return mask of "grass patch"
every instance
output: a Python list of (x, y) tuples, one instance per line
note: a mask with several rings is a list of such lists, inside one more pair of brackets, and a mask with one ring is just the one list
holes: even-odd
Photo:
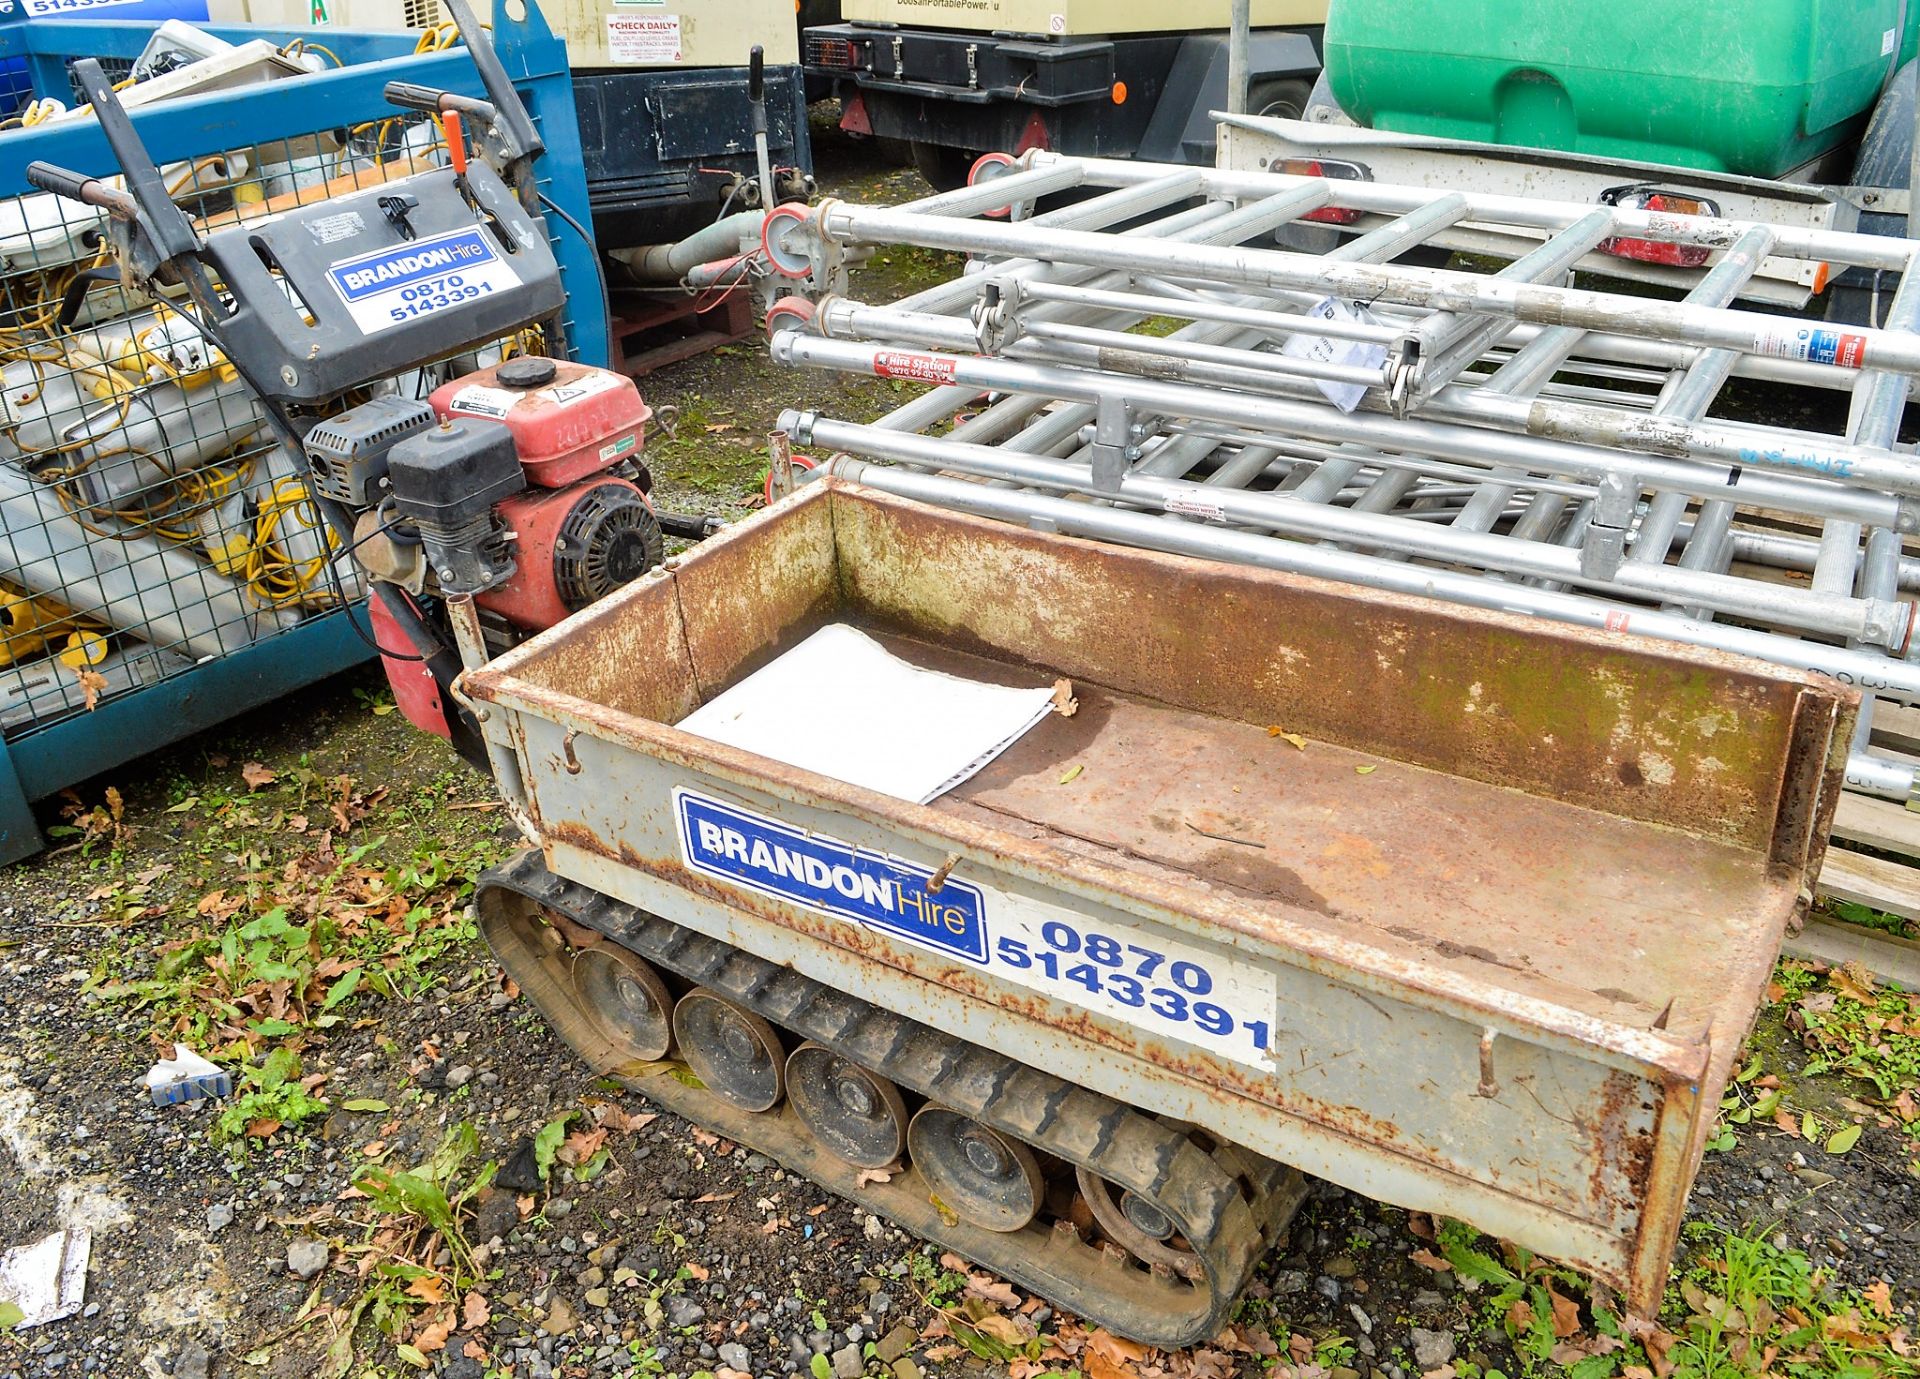
[[(182, 1042), (232, 1070), (237, 1091), (215, 1120), (213, 1136), (243, 1157), (249, 1145), (299, 1128), (328, 1110), (324, 1074), (302, 1075), (302, 1055), (342, 1022), (365, 1018), (380, 1001), (417, 998), (438, 983), (451, 961), (471, 948), (477, 933), (464, 905), (480, 872), (505, 851), (489, 837), (391, 847), (385, 833), (347, 847), (343, 837), (382, 824), (411, 829), (414, 804), (383, 807), (343, 778), (302, 781), (296, 769), (281, 801), (183, 793), (201, 815), (173, 881), (176, 899), (156, 901), (150, 891), (169, 867), (97, 890), (91, 900), (107, 915), (164, 918), (186, 912), (148, 944), (123, 936), (105, 945), (83, 990), (145, 1018), (143, 1032), (159, 1050)], [(229, 863), (229, 884), (193, 897), (196, 855)], [(325, 810), (335, 828), (315, 830), (306, 816)], [(428, 790), (428, 810), (443, 801)]]
[[(1494, 1246), (1460, 1223), (1440, 1222), (1437, 1233), (1439, 1254), (1470, 1291), (1485, 1292), (1484, 1314), (1510, 1338), (1521, 1375), (1567, 1374), (1572, 1379), (1757, 1379), (1913, 1379), (1920, 1374), (1920, 1355), (1909, 1338), (1913, 1320), (1896, 1312), (1886, 1283), (1857, 1292), (1837, 1287), (1799, 1251), (1777, 1249), (1766, 1237), (1771, 1224), (1736, 1233), (1697, 1223), (1687, 1226), (1688, 1260), (1671, 1284), (1658, 1322), (1630, 1319), (1605, 1290), (1587, 1286), (1580, 1276), (1511, 1245)], [(1456, 1379), (1494, 1379), (1501, 1372), (1458, 1360), (1447, 1367)]]
[(1822, 901), (1822, 908), (1837, 920), (1905, 938), (1920, 937), (1920, 932), (1907, 920), (1900, 916), (1882, 911), (1857, 903), (1831, 898)]
[(1823, 964), (1788, 960), (1780, 964), (1768, 997), (1785, 1008), (1787, 1025), (1812, 1056), (1803, 1069), (1807, 1075), (1834, 1073), (1870, 1086), (1885, 1123), (1899, 1126), (1920, 1147), (1920, 993), (1908, 992), (1895, 983), (1880, 983), (1860, 966), (1829, 967)]

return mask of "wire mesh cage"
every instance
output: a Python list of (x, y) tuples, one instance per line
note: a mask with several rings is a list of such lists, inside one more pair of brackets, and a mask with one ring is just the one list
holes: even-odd
[[(106, 243), (104, 216), (70, 200), (34, 193), (0, 201), (0, 513), (14, 554), (0, 583), (0, 727), (15, 732), (88, 707), (104, 696), (188, 669), (362, 596), (358, 575), (311, 501), (303, 464), (273, 441), (253, 394), (197, 326), (184, 300), (142, 297), (123, 286)], [(164, 166), (162, 173), (175, 200), (203, 226), (227, 225), (362, 189), (435, 165), (445, 158), (445, 137), (430, 118), (397, 115), (347, 128), (241, 147)], [(524, 337), (377, 384), (367, 391), (423, 398), (446, 377), (543, 344)]]
[[(20, 170), (35, 156), (119, 183), (96, 124), (62, 98), (76, 52), (32, 55), (38, 90), (52, 88), (60, 109), (37, 97), (1, 125), (0, 220), (0, 763), (19, 769), (29, 742), (38, 768), (11, 793), (31, 799), (72, 782), (37, 752), (63, 724), (80, 734), (93, 770), (191, 730), (160, 718), (140, 739), (104, 747), (88, 729), (145, 720), (96, 712), (173, 684), (206, 723), (372, 652), (353, 607), (365, 596), (352, 556), (313, 503), (306, 461), (276, 443), (261, 404), (201, 326), (184, 294), (158, 287), (151, 296), (123, 283), (104, 211), (26, 187)], [(392, 78), (451, 88), (478, 83), (450, 28), (425, 35), (329, 34), (326, 49), (291, 37), (274, 52), (286, 79), (152, 109), (143, 131), (169, 195), (206, 232), (368, 190), (448, 162), (446, 134), (437, 117), (396, 109), (381, 94)], [(365, 386), (298, 419), (306, 423), (382, 394), (422, 400), (443, 381), (518, 352), (560, 352), (568, 342), (532, 329)], [(555, 117), (572, 115), (564, 65), (557, 60), (547, 82), (557, 99), (528, 105), (561, 154), (540, 170), (544, 196), (581, 213), (552, 221), (556, 240), (585, 218), (585, 187)], [(242, 695), (212, 709), (188, 689), (196, 672), (239, 661), (252, 665)], [(92, 51), (126, 63), (151, 26), (68, 25), (65, 32), (127, 30)], [(20, 856), (6, 823), (22, 816), (0, 797), (0, 855)], [(592, 244), (572, 243), (561, 258), (576, 271)], [(294, 665), (259, 669), (276, 645)], [(586, 353), (603, 358), (606, 343), (589, 328)], [(309, 83), (330, 93), (301, 100), (296, 89)], [(211, 103), (220, 118), (190, 112)], [(256, 137), (228, 143), (236, 129)]]

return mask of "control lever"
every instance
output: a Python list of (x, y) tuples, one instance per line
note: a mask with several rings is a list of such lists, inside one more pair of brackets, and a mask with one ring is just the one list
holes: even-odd
[(770, 162), (768, 127), (765, 97), (764, 48), (756, 43), (750, 51), (748, 90), (762, 207), (770, 211), (775, 204)]

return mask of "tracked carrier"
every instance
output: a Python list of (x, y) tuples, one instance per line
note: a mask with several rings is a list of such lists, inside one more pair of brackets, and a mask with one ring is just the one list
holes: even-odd
[[(1403, 1205), (1453, 1214), (1590, 1270), (1645, 1308), (1656, 1303), (1703, 1138), (1785, 929), (1801, 911), (1844, 754), (1853, 696), (1828, 682), (1737, 659), (1304, 579), (1012, 528), (827, 479), (464, 678), (464, 691), (511, 743), (538, 852), (488, 879), (477, 899), (485, 932), (508, 970), (593, 1066), (614, 1076), (679, 1056), (704, 1086), (642, 1075), (645, 1094), (1122, 1334), (1170, 1346), (1209, 1338), (1303, 1196), (1302, 1170)], [(828, 621), (866, 627), (910, 661), (1004, 684), (1072, 679), (1078, 702), (932, 807), (906, 803), (694, 737), (672, 725), (777, 652)]]
[[(76, 68), (126, 176), (35, 165), (35, 185), (102, 210), (128, 283), (172, 289), (260, 399), (278, 440), (308, 463), (325, 522), (371, 576), (376, 636), (403, 711), (487, 766), (532, 850), (479, 886), (480, 923), (506, 968), (595, 1068), (1120, 1334), (1170, 1347), (1211, 1337), (1315, 1175), (1388, 1201), (1452, 1215), (1591, 1272), (1644, 1311), (1657, 1304), (1692, 1174), (1784, 932), (1803, 916), (1844, 772), (1895, 790), (1903, 768), (1855, 750), (1856, 683), (1913, 693), (1901, 547), (1920, 487), (1894, 429), (1920, 354), (1906, 274), (1887, 327), (1829, 341), (1729, 303), (1768, 257), (1904, 266), (1909, 243), (1619, 210), (1440, 195), (1346, 179), (1030, 158), (983, 186), (902, 208), (779, 208), (748, 246), (703, 233), (668, 267), (794, 285), (768, 312), (777, 358), (930, 385), (877, 427), (796, 412), (794, 438), (832, 450), (818, 480), (665, 564), (661, 528), (642, 457), (651, 412), (625, 377), (525, 350), (528, 322), (559, 355), (562, 299), (534, 174), (541, 141), (463, 0), (452, 0), (490, 99), (393, 85), (389, 97), (447, 127), (447, 163), (235, 228), (187, 221), (96, 64)], [(961, 785), (917, 804), (691, 734), (686, 716), (831, 624), (859, 628), (909, 662), (983, 682), (1054, 690), (1062, 706)], [(1650, 236), (1707, 251), (1674, 275), (1688, 302), (1653, 304), (1565, 288), (1563, 274), (1608, 235)], [(1744, 372), (1853, 393), (1844, 437), (1702, 419), (1720, 384)], [(967, 251), (976, 270), (888, 308), (846, 298), (846, 265), (889, 241)], [(1400, 267), (1398, 255), (1469, 216), (1527, 245), (1500, 274)], [(1276, 251), (1272, 232), (1307, 217), (1350, 238), (1325, 258)], [(1069, 189), (1081, 199), (1036, 217), (1037, 198)], [(1756, 531), (1752, 504), (1801, 525)]]

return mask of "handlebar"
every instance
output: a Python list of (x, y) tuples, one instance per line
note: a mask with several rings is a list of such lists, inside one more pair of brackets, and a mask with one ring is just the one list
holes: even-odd
[(135, 213), (136, 203), (131, 196), (101, 179), (42, 161), (35, 161), (28, 166), (24, 175), (29, 184), (43, 191), (104, 209), (115, 215), (130, 217)]
[(764, 70), (764, 48), (757, 44), (752, 46), (750, 53), (748, 88), (749, 99), (757, 105), (764, 100), (765, 79)]
[(497, 117), (496, 107), (489, 102), (409, 82), (393, 81), (384, 86), (384, 95), (388, 102), (399, 107), (431, 114), (457, 113), (471, 118), (483, 124), (491, 125)]

